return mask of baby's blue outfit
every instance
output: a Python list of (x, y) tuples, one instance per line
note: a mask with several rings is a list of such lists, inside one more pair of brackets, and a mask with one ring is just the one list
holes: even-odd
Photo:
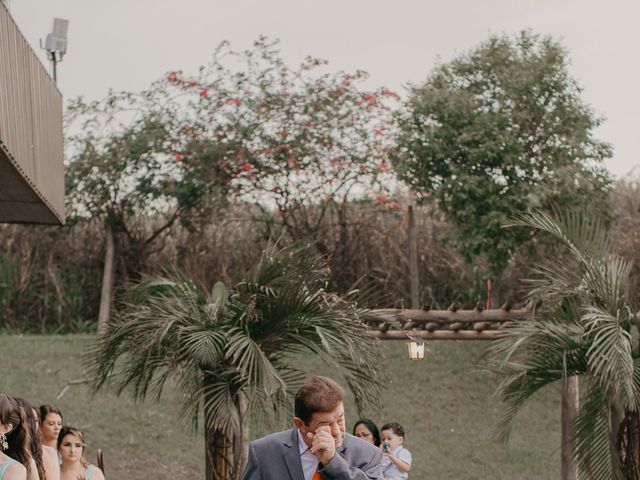
[[(382, 469), (385, 480), (400, 479), (408, 479), (408, 473), (400, 471), (394, 463), (385, 455), (382, 460)], [(407, 449), (402, 446), (399, 446), (390, 453), (409, 465), (412, 463), (412, 455)]]

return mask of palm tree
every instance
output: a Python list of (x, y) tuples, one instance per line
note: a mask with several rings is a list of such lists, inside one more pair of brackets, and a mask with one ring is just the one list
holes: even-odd
[(159, 277), (146, 277), (128, 288), (120, 315), (97, 340), (88, 353), (88, 370), (94, 392), (110, 385), (118, 395), (128, 389), (136, 399), (145, 399), (149, 394), (158, 399), (168, 379), (175, 380), (182, 407), (181, 418), (192, 421), (196, 429), (199, 410), (204, 413), (204, 423), (208, 479), (238, 479), (246, 463), (248, 448), (248, 421), (251, 415), (290, 415), (292, 392), (303, 382), (305, 373), (295, 366), (291, 356), (302, 353), (314, 355), (340, 371), (355, 397), (358, 409), (376, 405), (376, 399), (380, 398), (382, 362), (374, 361), (378, 342), (366, 333), (362, 318), (368, 314), (350, 302), (323, 289), (329, 272), (322, 262), (308, 254), (308, 249), (296, 246), (280, 250), (270, 245), (253, 272), (230, 291), (220, 282), (206, 292), (184, 275), (174, 270)]
[(633, 313), (630, 279), (631, 263), (617, 256), (604, 224), (582, 212), (547, 213), (533, 212), (522, 216), (517, 223), (550, 235), (560, 242), (564, 252), (540, 262), (529, 288), (529, 300), (535, 308), (535, 319), (510, 328), (507, 336), (491, 346), (487, 353), (488, 365), (502, 379), (496, 394), (505, 402), (504, 414), (498, 430), (506, 440), (513, 420), (520, 407), (536, 392), (542, 388), (575, 375), (580, 379), (582, 393), (580, 408), (573, 428), (573, 448), (577, 468), (581, 479), (640, 479), (639, 411), (640, 401), (640, 352), (638, 342), (638, 317)]

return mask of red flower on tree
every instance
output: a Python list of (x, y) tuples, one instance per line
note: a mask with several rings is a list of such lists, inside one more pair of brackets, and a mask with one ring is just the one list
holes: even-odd
[(177, 71), (172, 71), (167, 74), (167, 81), (172, 84), (178, 84), (182, 83), (182, 81), (179, 77), (181, 72)]
[(245, 164), (241, 166), (240, 170), (243, 172), (245, 172), (249, 171), (253, 169), (253, 165), (250, 163), (245, 163)]

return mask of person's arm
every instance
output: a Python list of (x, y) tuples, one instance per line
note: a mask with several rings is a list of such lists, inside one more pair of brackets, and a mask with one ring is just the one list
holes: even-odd
[(7, 468), (4, 475), (4, 480), (27, 480), (27, 473), (26, 469), (22, 464), (18, 463), (14, 463)]
[(57, 451), (51, 447), (44, 445), (43, 444), (42, 453), (43, 468), (45, 469), (46, 480), (60, 480), (60, 468)]
[(385, 455), (389, 456), (388, 457), (400, 471), (404, 473), (408, 473), (411, 469), (411, 465), (400, 458), (393, 455), (393, 454), (390, 453)]
[(249, 451), (247, 464), (243, 473), (242, 480), (260, 480), (261, 477), (258, 460), (253, 443), (249, 443)]

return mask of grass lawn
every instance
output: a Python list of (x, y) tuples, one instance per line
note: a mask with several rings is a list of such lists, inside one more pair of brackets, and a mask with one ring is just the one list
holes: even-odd
[[(431, 342), (427, 359), (420, 361), (407, 360), (404, 342), (385, 342), (383, 355), (373, 352), (371, 361), (386, 361), (391, 379), (384, 393), (384, 409), (379, 412), (363, 412), (379, 424), (397, 420), (406, 430), (405, 446), (413, 453), (414, 467), (408, 478), (415, 480), (464, 479), (495, 479), (524, 480), (557, 478), (559, 474), (560, 414), (560, 390), (556, 388), (536, 397), (518, 416), (509, 445), (497, 444), (492, 438), (492, 426), (499, 417), (500, 407), (491, 396), (496, 384), (490, 376), (474, 369), (485, 344), (481, 342)], [(84, 384), (72, 385), (60, 399), (56, 398), (68, 383), (82, 378), (82, 349), (93, 340), (89, 335), (52, 336), (0, 335), (1, 374), (0, 391), (25, 398), (36, 404), (53, 403), (62, 409), (66, 422), (85, 430), (88, 442), (88, 457), (93, 460), (97, 447), (104, 449), (107, 478), (118, 479), (189, 479), (204, 477), (202, 436), (188, 432), (177, 420), (177, 403), (168, 389), (158, 403), (150, 401), (136, 405), (127, 394), (119, 397), (104, 393), (92, 398)], [(326, 367), (316, 367), (308, 359), (300, 359), (301, 365), (311, 373), (331, 374)], [(347, 404), (348, 425), (352, 425), (358, 416), (349, 398)], [(254, 428), (255, 436), (264, 433)]]

